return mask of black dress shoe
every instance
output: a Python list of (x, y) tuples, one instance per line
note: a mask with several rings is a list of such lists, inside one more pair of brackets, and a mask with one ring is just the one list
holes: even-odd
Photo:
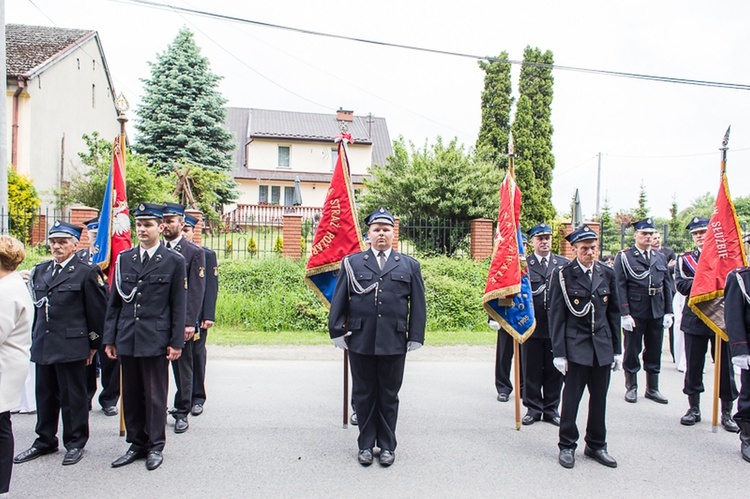
[(551, 424), (558, 427), (560, 426), (560, 417), (558, 416), (553, 416), (543, 415), (542, 420)]
[(587, 445), (584, 450), (584, 454), (589, 457), (595, 460), (601, 464), (608, 467), (615, 468), (617, 467), (617, 463), (615, 459), (610, 456), (605, 448), (596, 450), (589, 448)]
[(32, 446), (32, 447), (20, 453), (13, 458), (13, 463), (18, 464), (27, 462), (35, 459), (43, 455), (52, 453), (57, 451), (57, 448), (47, 449), (40, 449)]
[(163, 460), (162, 451), (149, 451), (147, 456), (146, 465), (147, 470), (154, 470), (158, 468), (162, 464)]
[(370, 466), (373, 462), (373, 456), (372, 449), (360, 449), (358, 455), (358, 463), (364, 466)]
[(128, 450), (125, 454), (111, 463), (111, 467), (116, 468), (128, 465), (134, 462), (138, 459), (144, 457), (144, 453), (132, 450)]
[(73, 448), (67, 451), (65, 455), (63, 460), (62, 465), (73, 465), (77, 463), (82, 459), (83, 455), (83, 449)]
[(102, 408), (102, 413), (103, 411), (106, 416), (111, 416), (109, 417), (115, 416), (118, 414), (118, 410), (116, 406), (112, 405), (114, 406), (107, 406)]
[(198, 416), (202, 414), (203, 412), (203, 405), (199, 403), (196, 404), (195, 403), (191, 409), (191, 414), (194, 416)]
[(558, 460), (562, 467), (569, 469), (573, 468), (575, 464), (575, 450), (571, 448), (564, 448), (566, 449), (561, 449), (559, 455)]
[(522, 421), (521, 421), (523, 425), (531, 425), (540, 420), (540, 417), (531, 415), (527, 413), (522, 419)]
[(178, 434), (183, 433), (187, 431), (189, 427), (189, 422), (188, 424), (187, 418), (179, 418), (175, 420), (174, 432)]
[(391, 465), (394, 463), (395, 457), (394, 452), (389, 450), (381, 450), (379, 458), (380, 465), (386, 467)]
[(351, 416), (349, 421), (351, 425), (356, 426), (358, 426), (358, 418), (356, 412), (352, 412)]
[(498, 393), (497, 400), (500, 402), (508, 402), (510, 398), (510, 395), (507, 393), (500, 393), (499, 395)]

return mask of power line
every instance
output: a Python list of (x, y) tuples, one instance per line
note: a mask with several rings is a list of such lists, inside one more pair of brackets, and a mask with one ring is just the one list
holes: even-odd
[(159, 3), (147, 0), (109, 0), (121, 3), (135, 4), (156, 9), (177, 11), (189, 14), (268, 28), (362, 43), (380, 46), (424, 52), (428, 53), (495, 62), (501, 62), (524, 66), (529, 66), (592, 74), (659, 82), (722, 88), (736, 90), (750, 90), (750, 84), (732, 83), (654, 75), (639, 73), (575, 67), (498, 58), (424, 47), (368, 39), (287, 26), (201, 10), (182, 7)]

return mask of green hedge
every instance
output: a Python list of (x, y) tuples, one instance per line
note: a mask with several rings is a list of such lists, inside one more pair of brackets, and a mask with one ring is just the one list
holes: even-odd
[[(217, 323), (223, 327), (238, 327), (256, 331), (327, 331), (327, 311), (312, 291), (304, 283), (304, 262), (296, 262), (281, 258), (263, 258), (240, 261), (233, 260), (222, 261), (220, 268), (220, 291), (217, 307)], [(480, 303), (487, 276), (488, 262), (475, 263), (469, 260), (440, 257), (420, 259), (425, 283), (428, 315), (427, 331), (487, 331), (487, 316)]]

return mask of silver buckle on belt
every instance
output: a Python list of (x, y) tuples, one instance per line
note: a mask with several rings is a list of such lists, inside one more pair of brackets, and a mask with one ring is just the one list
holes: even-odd
[(654, 296), (659, 293), (662, 292), (663, 288), (664, 287), (659, 287), (661, 288), (649, 288), (648, 291), (649, 296)]

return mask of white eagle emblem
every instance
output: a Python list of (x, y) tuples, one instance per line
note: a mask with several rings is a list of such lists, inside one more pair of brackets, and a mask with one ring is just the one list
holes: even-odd
[(126, 212), (128, 208), (126, 204), (121, 201), (118, 206), (114, 207), (113, 213), (113, 217), (112, 226), (114, 234), (121, 235), (126, 234), (130, 232), (130, 220)]

